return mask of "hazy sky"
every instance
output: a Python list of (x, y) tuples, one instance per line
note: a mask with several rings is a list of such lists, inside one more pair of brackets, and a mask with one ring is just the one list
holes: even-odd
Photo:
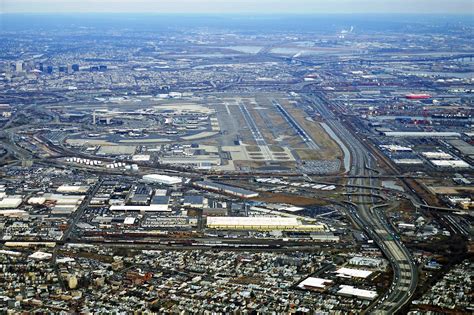
[(264, 13), (435, 13), (474, 14), (474, 0), (0, 0), (0, 11), (4, 13), (21, 12), (139, 12), (174, 13), (253, 13), (257, 14)]

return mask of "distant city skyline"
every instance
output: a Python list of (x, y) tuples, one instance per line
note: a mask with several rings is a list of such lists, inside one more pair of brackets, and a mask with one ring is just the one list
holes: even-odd
[(5, 13), (73, 13), (77, 12), (88, 13), (168, 13), (249, 13), (260, 14), (283, 13), (397, 13), (450, 14), (474, 14), (474, 1), (470, 0), (392, 0), (388, 1), (374, 0), (330, 0), (294, 0), (290, 1), (280, 0), (145, 0), (104, 0), (100, 1), (92, 0), (0, 0), (0, 12)]

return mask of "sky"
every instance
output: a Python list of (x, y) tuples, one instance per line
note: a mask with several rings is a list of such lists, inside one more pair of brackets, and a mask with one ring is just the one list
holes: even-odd
[(0, 0), (0, 13), (74, 13), (78, 12), (121, 13), (218, 13), (244, 13), (261, 14), (284, 13), (406, 13), (449, 14), (463, 14), (474, 15), (474, 0)]

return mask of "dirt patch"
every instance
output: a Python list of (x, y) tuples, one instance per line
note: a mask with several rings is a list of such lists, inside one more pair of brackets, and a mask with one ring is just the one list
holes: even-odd
[(305, 197), (298, 196), (287, 194), (277, 193), (279, 194), (265, 193), (261, 193), (259, 197), (251, 200), (273, 203), (285, 203), (294, 205), (299, 206), (305, 206), (316, 205), (323, 206), (329, 204), (325, 201), (320, 199)]

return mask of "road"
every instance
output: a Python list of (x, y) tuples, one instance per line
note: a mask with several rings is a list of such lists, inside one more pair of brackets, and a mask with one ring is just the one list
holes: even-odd
[(65, 230), (61, 240), (64, 241), (69, 239), (71, 233), (82, 216), (84, 212), (84, 210), (88, 207), (89, 203), (91, 200), (95, 195), (99, 189), (103, 181), (104, 180), (100, 178), (93, 187), (91, 192), (87, 194), (86, 198), (83, 201), (79, 207), (73, 215), (73, 217), (69, 225), (66, 230)]
[(376, 204), (376, 200), (370, 195), (376, 193), (375, 189), (367, 188), (379, 186), (378, 179), (374, 176), (375, 160), (363, 143), (352, 134), (336, 117), (322, 100), (318, 98), (312, 98), (313, 107), (322, 115), (328, 125), (346, 144), (351, 154), (351, 166), (350, 175), (357, 176), (349, 178), (350, 192), (355, 193), (352, 197), (352, 203), (349, 203), (349, 213), (356, 224), (377, 244), (389, 261), (394, 275), (391, 287), (368, 308), (365, 312), (377, 314), (392, 314), (396, 313), (409, 302), (416, 288), (418, 281), (418, 270), (410, 253), (400, 240), (386, 219), (382, 210), (384, 205)]

